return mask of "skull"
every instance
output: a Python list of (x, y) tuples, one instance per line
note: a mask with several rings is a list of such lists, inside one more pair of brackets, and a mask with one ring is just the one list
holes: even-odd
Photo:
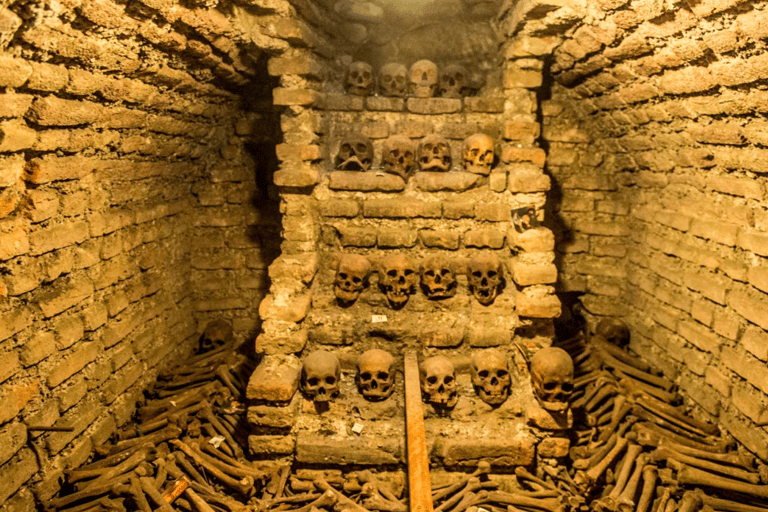
[(490, 405), (500, 405), (509, 397), (511, 383), (511, 376), (506, 356), (500, 351), (492, 349), (474, 353), (471, 362), (471, 372), (472, 382), (476, 392), (484, 402)]
[(453, 271), (447, 261), (442, 256), (434, 256), (423, 261), (420, 268), (421, 286), (426, 296), (430, 299), (441, 299), (451, 297), (455, 295), (457, 287), (457, 282)]
[(623, 347), (629, 343), (630, 335), (629, 328), (622, 320), (615, 318), (603, 318), (597, 325), (594, 333), (609, 342), (618, 346)]
[(469, 75), (467, 69), (459, 65), (450, 65), (440, 72), (439, 87), (440, 96), (447, 98), (462, 98), (463, 92), (468, 85)]
[(419, 98), (426, 98), (435, 96), (438, 84), (438, 67), (432, 62), (428, 60), (420, 60), (411, 67), (408, 73), (408, 89), (410, 94)]
[(420, 364), (420, 378), (422, 391), (425, 401), (437, 407), (444, 408), (450, 408), (455, 406), (458, 400), (458, 393), (454, 365), (444, 356), (435, 356), (427, 359)]
[(385, 172), (401, 176), (406, 182), (416, 165), (416, 147), (414, 142), (407, 137), (400, 135), (390, 136), (385, 142), (383, 150), (382, 161), (383, 168)]
[(465, 165), (467, 171), (485, 176), (489, 175), (494, 161), (494, 141), (490, 136), (481, 133), (477, 133), (465, 139), (463, 149), (463, 157)]
[(325, 351), (316, 351), (309, 354), (305, 360), (302, 368), (301, 381), (302, 391), (316, 402), (327, 402), (337, 397), (339, 393), (340, 377), (340, 364), (338, 359), (333, 353)]
[(502, 265), (498, 257), (493, 253), (485, 253), (474, 257), (469, 263), (469, 273), (468, 280), (470, 289), (477, 300), (483, 305), (489, 305), (493, 303), (503, 283), (503, 274)]
[(340, 170), (361, 171), (366, 171), (370, 169), (372, 165), (374, 154), (373, 145), (369, 139), (359, 134), (354, 133), (348, 135), (342, 139), (336, 161), (336, 168)]
[(225, 320), (221, 319), (217, 319), (208, 323), (200, 339), (198, 352), (200, 353), (208, 351), (225, 344), (233, 339), (233, 329), (231, 324)]
[(395, 254), (386, 257), (382, 262), (381, 269), (379, 275), (379, 283), (383, 290), (387, 298), (390, 305), (393, 309), (400, 309), (407, 303), (410, 295), (414, 293), (416, 285), (418, 282), (418, 274), (412, 262), (405, 256), (401, 254)]
[(357, 361), (357, 369), (356, 382), (361, 393), (365, 398), (371, 401), (379, 401), (388, 398), (394, 392), (394, 387), (396, 370), (394, 357), (386, 351), (378, 349), (372, 349), (361, 354)]
[(374, 87), (374, 78), (372, 66), (364, 62), (353, 62), (348, 68), (345, 82), (347, 93), (360, 96), (368, 96), (372, 94)]
[(567, 352), (560, 348), (554, 347), (548, 347), (540, 350), (531, 358), (530, 368), (531, 378), (535, 393), (543, 408), (550, 411), (557, 412), (565, 411), (569, 406), (569, 400), (574, 388), (573, 380), (574, 372), (573, 361)]
[(334, 283), (334, 292), (339, 302), (343, 304), (350, 304), (357, 300), (360, 294), (367, 285), (371, 269), (370, 263), (364, 256), (349, 254), (341, 255), (338, 265)]
[(422, 140), (418, 148), (418, 162), (421, 171), (440, 171), (442, 172), (449, 171), (452, 163), (450, 143), (444, 137), (437, 135), (429, 135)]
[(408, 70), (404, 65), (397, 63), (388, 63), (381, 67), (378, 78), (379, 82), (380, 92), (383, 96), (392, 97), (405, 97), (407, 89), (407, 78)]

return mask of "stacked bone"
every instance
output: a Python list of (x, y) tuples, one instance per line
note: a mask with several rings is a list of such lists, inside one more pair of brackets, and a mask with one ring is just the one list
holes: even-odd
[(241, 510), (248, 499), (254, 496), (260, 488), (265, 475), (245, 459), (242, 446), (246, 446), (247, 434), (243, 408), (240, 404), (244, 396), (246, 378), (252, 371), (244, 357), (236, 355), (230, 327), (222, 321), (210, 323), (201, 339), (200, 352), (182, 364), (162, 373), (149, 394), (150, 398), (138, 409), (135, 421), (117, 433), (113, 442), (97, 449), (98, 460), (66, 472), (66, 479), (72, 492), (46, 502), (46, 509), (71, 512), (138, 510), (142, 512), (181, 510), (208, 512), (216, 510)]
[(681, 404), (673, 383), (624, 348), (629, 340), (629, 331), (621, 321), (605, 320), (597, 325), (596, 334), (588, 340), (579, 335), (560, 344), (574, 358), (576, 374), (572, 404), (577, 420), (574, 445), (571, 449), (572, 468), (570, 472), (562, 469), (555, 474), (556, 485), (591, 500), (591, 510), (653, 512), (712, 510), (748, 512), (766, 511), (765, 504), (768, 499), (768, 467), (756, 463), (755, 457), (747, 454), (730, 439), (720, 433), (716, 425), (693, 418)]

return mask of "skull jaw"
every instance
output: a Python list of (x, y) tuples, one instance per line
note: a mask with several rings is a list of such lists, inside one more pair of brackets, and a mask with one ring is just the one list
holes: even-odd
[(507, 388), (497, 389), (491, 389), (477, 388), (477, 393), (481, 400), (486, 403), (494, 406), (503, 404), (507, 399), (509, 395), (509, 391)]
[(433, 392), (427, 395), (426, 400), (428, 403), (439, 409), (451, 408), (455, 407), (458, 401), (458, 394), (454, 391), (451, 392), (447, 391), (442, 392)]
[(441, 90), (441, 97), (446, 98), (460, 99), (463, 97), (459, 88), (449, 88)]
[(480, 304), (487, 306), (492, 304), (495, 300), (498, 294), (498, 289), (495, 287), (492, 288), (488, 287), (474, 287), (473, 294)]
[(320, 390), (314, 391), (305, 391), (310, 398), (316, 403), (324, 404), (330, 402), (338, 396), (338, 391), (332, 390), (324, 390), (322, 387)]
[(466, 170), (471, 173), (486, 176), (490, 174), (491, 170), (491, 164), (476, 164), (468, 163), (466, 166)]
[(390, 305), (394, 309), (399, 309), (405, 306), (409, 299), (410, 294), (408, 289), (394, 288), (390, 286), (385, 289), (385, 295)]
[(559, 413), (564, 412), (569, 409), (570, 405), (568, 402), (543, 400), (543, 399), (537, 397), (540, 404), (545, 410), (552, 412)]
[(335, 283), (334, 288), (334, 293), (338, 301), (344, 305), (348, 305), (354, 303), (359, 297), (362, 291), (347, 290)]
[(406, 96), (406, 90), (403, 88), (387, 87), (383, 87), (381, 91), (382, 96), (388, 97), (392, 97), (403, 98)]
[(421, 166), (421, 171), (444, 172), (449, 171), (450, 167), (450, 163), (440, 158), (433, 158), (426, 163)]
[(403, 166), (397, 165), (385, 165), (384, 170), (386, 173), (395, 175), (400, 177), (407, 182), (410, 177), (412, 173), (412, 168), (407, 168)]
[(412, 88), (412, 96), (419, 98), (429, 98), (434, 96), (435, 90), (435, 86), (431, 85), (414, 85)]
[(423, 286), (422, 288), (424, 293), (429, 300), (437, 300), (449, 298), (455, 296), (456, 292), (456, 287), (454, 286), (449, 287), (435, 286)]
[(369, 86), (350, 85), (348, 88), (348, 94), (359, 96), (369, 96), (371, 93), (371, 87)]
[(339, 170), (354, 171), (367, 171), (370, 167), (370, 162), (363, 162), (355, 156), (354, 156), (340, 163), (337, 167)]
[(384, 386), (385, 385), (380, 386), (376, 385), (376, 389), (375, 390), (371, 384), (366, 386), (360, 386), (360, 391), (364, 398), (369, 401), (376, 402), (385, 400), (391, 396), (394, 390), (394, 387), (390, 385)]

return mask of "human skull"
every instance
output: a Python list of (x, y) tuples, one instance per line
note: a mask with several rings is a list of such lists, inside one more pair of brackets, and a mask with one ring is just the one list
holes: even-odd
[(453, 271), (445, 258), (438, 256), (433, 256), (423, 261), (420, 267), (421, 286), (426, 296), (430, 299), (441, 299), (451, 297), (455, 295), (457, 288), (457, 282)]
[(410, 138), (400, 135), (394, 135), (385, 140), (383, 149), (382, 162), (383, 170), (388, 173), (400, 176), (407, 181), (416, 166), (416, 145)]
[(225, 320), (221, 319), (216, 319), (207, 324), (199, 342), (199, 353), (205, 352), (227, 343), (233, 338), (233, 329), (231, 324)]
[(426, 98), (435, 96), (438, 88), (438, 66), (429, 60), (420, 60), (412, 65), (408, 73), (408, 89), (410, 94), (419, 98)]
[(462, 98), (464, 89), (467, 87), (469, 79), (469, 73), (463, 66), (454, 64), (447, 67), (440, 71), (439, 86), (440, 96), (446, 98)]
[(327, 402), (337, 397), (339, 393), (340, 379), (340, 364), (338, 359), (333, 353), (321, 350), (310, 353), (305, 360), (303, 366), (301, 376), (301, 381), (302, 391), (316, 402)]
[(344, 304), (350, 304), (357, 300), (360, 294), (367, 285), (371, 269), (370, 263), (364, 256), (351, 254), (346, 254), (341, 256), (338, 265), (334, 283), (334, 291), (335, 295), (340, 302)]
[(530, 368), (531, 378), (535, 394), (544, 409), (555, 412), (565, 411), (569, 406), (570, 397), (574, 390), (573, 378), (574, 374), (574, 367), (572, 359), (565, 350), (555, 347), (548, 347), (540, 350), (531, 359)]
[(361, 393), (367, 400), (374, 401), (379, 401), (388, 398), (394, 391), (395, 376), (396, 372), (395, 359), (392, 355), (385, 351), (380, 349), (371, 349), (360, 355), (357, 361), (357, 366), (356, 383)]
[(368, 171), (372, 166), (374, 155), (373, 145), (369, 139), (357, 133), (353, 133), (344, 137), (341, 142), (338, 154), (336, 158), (336, 168), (340, 170), (357, 171)]
[(374, 87), (374, 76), (372, 67), (368, 64), (364, 62), (353, 62), (348, 68), (345, 82), (347, 93), (360, 96), (368, 96), (372, 94)]
[(487, 306), (493, 303), (499, 292), (500, 288), (503, 283), (503, 273), (501, 261), (494, 253), (484, 253), (476, 256), (470, 260), (468, 268), (469, 272), (468, 279), (469, 286), (475, 298), (482, 304)]
[(444, 172), (450, 170), (452, 161), (451, 154), (451, 149), (448, 140), (441, 136), (433, 134), (423, 138), (419, 146), (417, 155), (419, 166), (421, 171), (439, 171)]
[(486, 176), (490, 174), (491, 168), (494, 162), (495, 153), (494, 150), (494, 140), (489, 136), (482, 133), (476, 133), (465, 139), (463, 146), (463, 157), (466, 169), (469, 172)]
[(500, 405), (509, 397), (511, 383), (511, 376), (507, 359), (503, 353), (494, 348), (474, 353), (471, 362), (471, 373), (472, 383), (478, 396), (489, 405)]
[(407, 257), (401, 254), (395, 254), (385, 257), (382, 261), (379, 276), (379, 283), (388, 300), (390, 306), (394, 309), (402, 308), (408, 301), (410, 295), (414, 293), (418, 280), (418, 274), (414, 265)]
[(426, 359), (420, 366), (420, 377), (422, 392), (426, 402), (440, 408), (446, 408), (454, 407), (458, 400), (458, 393), (454, 365), (444, 356), (436, 356)]
[(629, 343), (630, 335), (629, 329), (626, 323), (617, 318), (605, 318), (599, 321), (595, 330), (595, 334), (609, 342), (618, 346), (623, 347)]
[(407, 81), (408, 69), (403, 64), (397, 63), (388, 63), (381, 67), (378, 77), (380, 92), (383, 96), (390, 97), (405, 97), (407, 90)]

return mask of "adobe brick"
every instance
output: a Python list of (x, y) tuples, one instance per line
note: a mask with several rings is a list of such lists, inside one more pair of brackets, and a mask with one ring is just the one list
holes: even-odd
[(370, 199), (363, 202), (363, 213), (365, 217), (372, 218), (411, 218), (415, 217), (428, 218), (440, 218), (442, 211), (442, 206), (440, 202), (430, 202), (414, 200), (400, 199)]
[[(539, 123), (516, 120), (509, 120), (504, 122), (503, 137), (505, 140), (516, 141), (526, 141), (529, 145), (540, 136), (541, 131), (541, 127)], [(547, 139), (551, 141), (555, 139)]]
[(332, 200), (326, 200), (319, 203), (319, 207), (321, 214), (327, 217), (345, 217), (350, 218), (355, 217), (360, 213), (361, 209), (359, 202), (352, 199), (334, 199)]
[(522, 148), (513, 146), (509, 144), (504, 144), (502, 149), (501, 160), (506, 163), (510, 163), (529, 162), (543, 168), (546, 160), (546, 154), (542, 148)]
[(462, 103), (460, 99), (450, 98), (412, 98), (407, 98), (407, 110), (413, 113), (425, 115), (448, 114), (460, 112), (462, 108)]
[(760, 326), (764, 329), (768, 329), (768, 318), (765, 314), (768, 309), (768, 299), (765, 298), (764, 294), (760, 294), (742, 289), (730, 289), (727, 294), (727, 305), (740, 315), (747, 320)]
[(557, 318), (561, 313), (561, 305), (560, 301), (556, 295), (548, 293), (544, 293), (538, 290), (527, 289), (516, 295), (516, 309), (519, 316), (533, 318)]
[(746, 328), (741, 340), (741, 345), (750, 353), (760, 360), (765, 362), (768, 361), (768, 334), (763, 330), (751, 325)]
[(472, 173), (460, 171), (452, 171), (447, 173), (437, 172), (419, 172), (415, 174), (411, 180), (415, 183), (418, 188), (425, 191), (430, 192), (450, 191), (461, 192), (467, 190), (475, 185), (480, 179), (479, 175)]
[(21, 363), (26, 367), (36, 364), (48, 357), (56, 351), (55, 335), (51, 331), (37, 331), (23, 346), (19, 354)]
[(668, 71), (658, 80), (658, 86), (663, 93), (668, 94), (686, 94), (706, 91), (718, 85), (709, 69), (697, 66), (692, 66), (678, 70)]
[(248, 435), (249, 453), (255, 457), (273, 457), (279, 455), (289, 455), (295, 453), (296, 443), (294, 435), (283, 436), (275, 435)]
[(700, 219), (693, 219), (690, 230), (691, 233), (698, 237), (708, 239), (724, 245), (732, 247), (736, 245), (737, 237), (739, 229), (738, 225), (724, 223), (716, 221), (708, 221)]
[(325, 74), (325, 66), (315, 58), (309, 55), (303, 55), (299, 56), (285, 57), (283, 56), (270, 58), (268, 62), (268, 72), (271, 76), (292, 75), (304, 76), (321, 79)]
[(31, 122), (44, 126), (73, 126), (90, 124), (101, 120), (106, 112), (106, 108), (97, 103), (85, 101), (60, 99), (52, 96), (36, 98), (26, 116)]
[(505, 191), (507, 187), (507, 181), (508, 179), (506, 170), (502, 169), (493, 169), (489, 176), (489, 185), (490, 189), (494, 192), (500, 193)]
[(505, 71), (504, 69), (503, 81), (503, 85), (505, 89), (523, 88), (534, 89), (541, 86), (543, 79), (542, 72), (534, 70), (523, 70), (516, 66), (507, 64)]
[(89, 237), (88, 223), (80, 221), (33, 230), (29, 235), (30, 253), (34, 255), (38, 255), (75, 244), (80, 243)]
[(364, 110), (364, 97), (344, 94), (326, 94), (323, 99), (322, 104), (322, 109), (329, 111), (360, 111)]
[(425, 247), (452, 250), (458, 250), (460, 241), (459, 234), (453, 231), (441, 230), (424, 229), (419, 231), (419, 237), (422, 243)]
[(411, 248), (415, 246), (418, 240), (418, 232), (411, 230), (396, 229), (392, 230), (379, 230), (377, 238), (379, 248)]
[(273, 178), (274, 184), (279, 187), (287, 187), (302, 188), (311, 187), (317, 184), (320, 179), (320, 174), (316, 168), (309, 166), (305, 166), (300, 168), (296, 168), (292, 167), (287, 169), (282, 169), (274, 173)]
[(30, 149), (34, 146), (37, 139), (37, 132), (28, 127), (25, 123), (18, 121), (12, 121), (10, 122), (0, 123), (0, 152), (15, 152)]
[(505, 99), (500, 97), (473, 97), (469, 96), (464, 98), (464, 107), (468, 112), (491, 113), (502, 113), (504, 110)]
[(527, 252), (531, 253), (538, 252), (549, 252), (554, 250), (555, 241), (553, 232), (547, 228), (541, 227), (537, 227), (525, 231), (519, 234), (515, 229), (509, 230), (507, 239), (510, 246), (512, 246), (523, 252)]
[(375, 230), (371, 228), (344, 228), (339, 230), (342, 246), (349, 247), (375, 247), (377, 239), (377, 234)]
[(510, 167), (508, 177), (508, 190), (513, 193), (526, 193), (545, 192), (550, 190), (551, 186), (551, 180), (549, 176), (539, 171), (523, 169), (517, 170)]
[(362, 135), (371, 139), (381, 139), (390, 136), (389, 125), (386, 121), (365, 121), (367, 122), (356, 123), (352, 126), (351, 131)]
[(26, 406), (30, 402), (39, 396), (39, 384), (36, 380), (20, 384), (3, 386), (3, 390), (0, 393), (0, 424), (7, 422), (17, 416)]
[(308, 89), (291, 89), (280, 87), (273, 89), (273, 101), (275, 105), (286, 106), (315, 106), (321, 103), (324, 95), (316, 90)]
[(0, 467), (13, 457), (26, 443), (27, 439), (27, 433), (25, 425), (20, 422), (15, 422), (5, 426), (0, 432)]
[(420, 121), (412, 119), (407, 119), (396, 122), (394, 127), (393, 132), (411, 138), (421, 138), (427, 135), (434, 133), (435, 129), (435, 124), (432, 122), (424, 121)]
[(456, 220), (464, 218), (474, 218), (474, 213), (475, 203), (471, 201), (448, 201), (443, 204), (443, 216), (447, 219)]
[(254, 400), (272, 402), (287, 402), (291, 400), (298, 388), (301, 364), (297, 357), (290, 355), (269, 355), (264, 357), (250, 378), (246, 391), (246, 395), (249, 400)]
[(475, 217), (478, 221), (501, 222), (511, 221), (511, 210), (508, 203), (480, 203), (475, 206)]
[(467, 231), (463, 236), (463, 242), (466, 247), (468, 247), (499, 249), (503, 247), (506, 236), (505, 233), (497, 230), (487, 229), (478, 229)]
[[(54, 432), (49, 434), (46, 438), (46, 447), (52, 454), (56, 454), (60, 452), (92, 424), (94, 423), (105, 410), (96, 397), (92, 397), (82, 401), (75, 407), (71, 409), (61, 418), (57, 421), (55, 426), (65, 425), (73, 428), (73, 432)], [(87, 440), (86, 451), (91, 450), (90, 439)]]
[(37, 457), (34, 451), (28, 448), (24, 448), (9, 462), (0, 468), (0, 481), (4, 482), (0, 490), (0, 503), (5, 503), (31, 478), (38, 472), (39, 468)]
[(29, 236), (22, 226), (17, 226), (8, 232), (0, 233), (0, 261), (5, 261), (18, 256), (26, 254), (29, 252), (30, 248)]
[(678, 334), (695, 346), (703, 351), (718, 355), (723, 342), (721, 338), (711, 331), (702, 325), (692, 321), (683, 321), (678, 324), (677, 330)]
[(393, 98), (377, 96), (370, 96), (365, 99), (365, 103), (367, 108), (372, 111), (391, 111), (402, 112), (405, 108), (405, 99), (401, 98)]
[(344, 171), (334, 171), (330, 173), (329, 189), (335, 190), (373, 192), (377, 191), (384, 192), (398, 192), (405, 189), (405, 182), (401, 177), (389, 174), (382, 174), (370, 172)]
[(32, 66), (25, 60), (5, 55), (0, 57), (0, 86), (5, 87), (18, 88), (24, 85), (32, 73)]
[(538, 284), (549, 284), (554, 283), (557, 279), (557, 269), (554, 264), (532, 264), (520, 262), (515, 262), (511, 264), (512, 277), (516, 284), (520, 286), (528, 286)]
[(19, 94), (12, 92), (6, 92), (3, 96), (3, 101), (0, 105), (0, 118), (21, 117), (28, 111), (35, 96), (28, 94)]

